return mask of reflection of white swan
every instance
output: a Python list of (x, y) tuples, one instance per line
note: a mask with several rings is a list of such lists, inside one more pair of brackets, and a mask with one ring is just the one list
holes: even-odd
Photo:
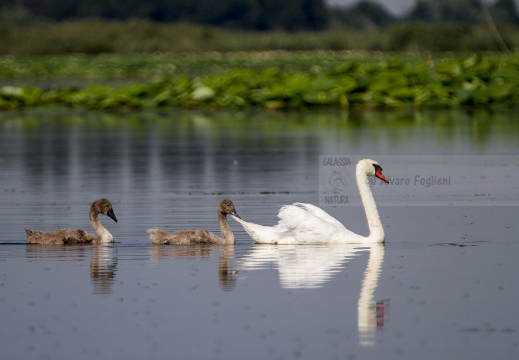
[(340, 272), (345, 265), (355, 254), (363, 249), (352, 245), (344, 244), (345, 245), (327, 246), (299, 246), (295, 245), (271, 246), (254, 246), (251, 252), (242, 258), (241, 264), (240, 268), (252, 270), (265, 268), (273, 263), (277, 268), (279, 272), (280, 283), (283, 288), (317, 288), (323, 286), (336, 273)]
[(374, 295), (382, 269), (383, 260), (385, 252), (384, 244), (372, 244), (370, 247), (370, 254), (367, 266), (365, 271), (358, 303), (358, 320), (359, 342), (361, 346), (370, 346), (375, 345), (375, 332), (379, 327), (383, 326), (384, 317), (388, 304), (387, 300), (376, 302)]
[(285, 245), (281, 246), (271, 245), (254, 246), (251, 252), (242, 258), (239, 267), (245, 270), (254, 270), (263, 269), (273, 266), (278, 268), (281, 287), (286, 289), (305, 288), (320, 288), (337, 273), (341, 271), (350, 260), (361, 252), (369, 250), (369, 260), (363, 278), (357, 306), (358, 314), (358, 324), (359, 342), (361, 346), (371, 346), (375, 344), (375, 331), (384, 325), (384, 316), (388, 306), (388, 300), (376, 302), (374, 297), (380, 276), (385, 252), (383, 244), (372, 244), (368, 246), (359, 247), (349, 244), (344, 245), (326, 246), (309, 246)]
[(356, 234), (348, 229), (342, 224), (323, 210), (313, 205), (299, 203), (283, 206), (278, 215), (280, 219), (277, 225), (271, 227), (254, 224), (235, 217), (233, 218), (240, 223), (256, 243), (284, 244), (309, 244), (332, 243), (360, 243), (364, 244), (384, 242), (385, 234), (368, 181), (368, 176), (375, 176), (383, 181), (389, 182), (382, 173), (382, 169), (375, 160), (364, 159), (359, 161), (356, 167), (356, 177), (359, 190), (364, 207), (370, 232), (367, 237)]

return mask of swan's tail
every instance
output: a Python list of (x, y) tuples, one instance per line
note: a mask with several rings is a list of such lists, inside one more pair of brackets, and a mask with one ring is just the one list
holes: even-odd
[(278, 235), (276, 232), (274, 227), (265, 226), (247, 222), (235, 216), (232, 217), (242, 225), (244, 229), (249, 235), (256, 243), (265, 243), (272, 244), (277, 243)]

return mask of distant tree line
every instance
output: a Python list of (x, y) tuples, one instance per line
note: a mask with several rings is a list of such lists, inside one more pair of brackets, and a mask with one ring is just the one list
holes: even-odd
[(225, 27), (260, 30), (282, 29), (293, 31), (306, 29), (317, 30), (325, 28), (327, 24), (327, 11), (324, 0), (292, 0), (286, 1), (272, 0), (137, 0), (0, 0), (0, 8), (8, 9), (21, 8), (34, 16), (59, 21), (94, 17), (106, 19), (123, 20), (134, 18), (146, 19), (161, 22), (187, 22)]
[(265, 31), (282, 29), (287, 31), (310, 30), (320, 30), (331, 27), (347, 27), (361, 29), (382, 27), (397, 22), (461, 22), (471, 24), (478, 24), (488, 22), (490, 17), (496, 23), (506, 23), (519, 24), (519, 18), (514, 0), (499, 0), (485, 6), (481, 0), (416, 0), (414, 6), (406, 13), (398, 17), (392, 14), (380, 3), (369, 0), (362, 0), (349, 7), (327, 6), (325, 0), (175, 0), (0, 0), (0, 22), (15, 22), (19, 20), (38, 19), (59, 21), (86, 18), (98, 18), (112, 20), (145, 19), (160, 22), (185, 22), (223, 27)]

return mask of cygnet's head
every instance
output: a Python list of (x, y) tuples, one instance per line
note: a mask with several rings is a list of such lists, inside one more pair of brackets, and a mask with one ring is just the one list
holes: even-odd
[(236, 217), (240, 218), (235, 209), (234, 205), (231, 200), (227, 199), (224, 199), (219, 203), (218, 210), (221, 214), (228, 215), (232, 215)]
[(116, 222), (118, 221), (114, 213), (112, 205), (110, 201), (104, 198), (95, 201), (92, 205), (92, 209), (96, 212), (107, 216), (114, 220)]

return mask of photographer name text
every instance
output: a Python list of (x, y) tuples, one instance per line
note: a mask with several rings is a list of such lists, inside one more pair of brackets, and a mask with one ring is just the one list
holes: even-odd
[(419, 175), (415, 175), (414, 177), (405, 177), (395, 178), (387, 177), (388, 183), (371, 181), (371, 185), (380, 184), (384, 185), (409, 186), (422, 186), (427, 188), (433, 186), (451, 186), (451, 176), (446, 177), (442, 177), (434, 176), (423, 177)]

